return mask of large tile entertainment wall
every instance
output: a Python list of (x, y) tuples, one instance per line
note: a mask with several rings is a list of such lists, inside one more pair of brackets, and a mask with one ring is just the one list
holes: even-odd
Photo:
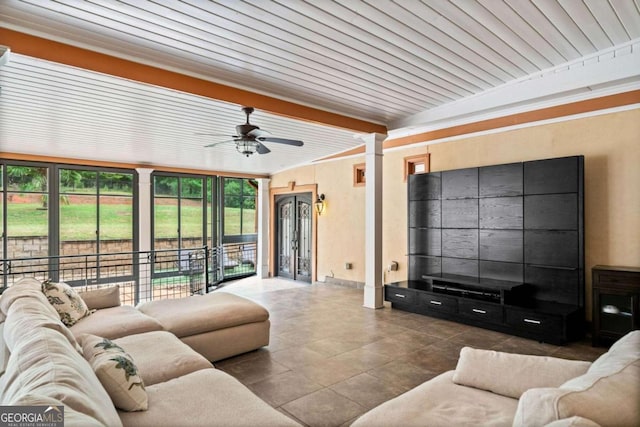
[[(431, 153), (431, 171), (438, 171), (583, 154), (585, 158), (585, 261), (587, 285), (586, 293), (587, 317), (590, 318), (591, 296), (591, 267), (597, 264), (640, 266), (640, 109), (582, 118), (436, 143), (426, 146), (385, 152), (383, 159), (384, 184), (383, 237), (383, 262), (385, 267), (392, 261), (400, 262), (398, 271), (385, 273), (385, 283), (407, 279), (407, 203), (406, 184), (403, 180), (404, 157), (426, 152)], [(271, 187), (284, 187), (294, 180), (296, 185), (317, 184), (318, 192), (326, 194), (327, 212), (318, 219), (317, 254), (317, 277), (321, 282), (327, 276), (364, 283), (364, 224), (365, 188), (352, 186), (352, 165), (365, 162), (362, 157), (333, 161), (290, 170), (274, 175), (271, 182)], [(345, 271), (344, 262), (352, 262), (353, 269)]]

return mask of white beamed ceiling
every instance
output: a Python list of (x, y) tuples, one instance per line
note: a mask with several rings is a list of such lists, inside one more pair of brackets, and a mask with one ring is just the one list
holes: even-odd
[[(26, 33), (352, 117), (386, 125), (392, 136), (401, 136), (462, 121), (640, 88), (640, 7), (636, 0), (249, 0), (221, 1), (187, 0), (150, 1), (2, 0), (0, 4), (0, 26)], [(237, 105), (135, 82), (12, 53), (9, 63), (0, 68), (0, 151), (237, 172), (269, 174), (361, 145), (352, 132), (257, 111), (251, 121), (275, 136), (305, 140), (302, 149), (270, 144), (271, 154), (246, 158), (236, 153), (233, 144), (206, 149), (202, 147), (221, 138), (193, 135), (202, 131), (229, 136), (244, 118)]]

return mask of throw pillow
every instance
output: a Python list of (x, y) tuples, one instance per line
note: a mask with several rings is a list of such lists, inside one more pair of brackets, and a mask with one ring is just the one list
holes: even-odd
[(489, 391), (512, 398), (519, 399), (524, 392), (531, 388), (550, 387), (557, 387), (569, 380), (584, 374), (589, 368), (591, 363), (584, 361), (576, 361), (544, 356), (538, 356), (509, 353), (464, 347), (461, 351), (453, 379), (454, 383)]
[(120, 289), (119, 285), (77, 292), (79, 295), (90, 309), (92, 310), (116, 307), (121, 305), (120, 296)]
[(86, 304), (74, 289), (64, 282), (56, 283), (47, 280), (42, 285), (42, 290), (51, 305), (55, 308), (59, 315), (62, 322), (68, 327), (72, 326), (81, 319), (91, 314), (91, 312)]
[(520, 398), (514, 419), (513, 427), (524, 426), (528, 427), (546, 425), (559, 419), (577, 416), (586, 418), (600, 425), (637, 426), (640, 419), (640, 387), (640, 331), (634, 331), (629, 333), (612, 346), (609, 351), (596, 360), (585, 374), (570, 380), (556, 388), (536, 388), (528, 390)]
[(131, 356), (111, 340), (93, 335), (87, 334), (80, 338), (85, 359), (89, 361), (94, 371), (116, 407), (125, 411), (142, 411), (148, 409), (148, 398), (143, 381)]

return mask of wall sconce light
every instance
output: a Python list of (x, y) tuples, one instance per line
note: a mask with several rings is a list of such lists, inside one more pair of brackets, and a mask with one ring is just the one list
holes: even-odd
[(325, 204), (324, 199), (325, 201), (325, 195), (323, 194), (319, 194), (321, 195), (318, 195), (316, 200), (314, 204), (315, 205), (315, 209), (318, 215), (321, 216), (325, 208)]

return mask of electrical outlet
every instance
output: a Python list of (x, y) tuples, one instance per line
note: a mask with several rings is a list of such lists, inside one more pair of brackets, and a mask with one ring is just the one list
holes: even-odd
[(346, 263), (345, 264), (345, 269), (347, 270), (351, 270), (352, 268), (352, 263), (348, 262)]

